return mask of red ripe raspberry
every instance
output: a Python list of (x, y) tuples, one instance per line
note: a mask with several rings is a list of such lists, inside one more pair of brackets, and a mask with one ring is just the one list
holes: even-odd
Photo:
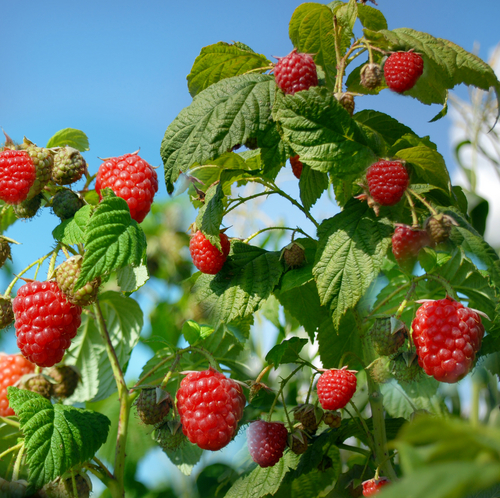
[(480, 316), (473, 310), (464, 306), (460, 303), (449, 298), (426, 302), (418, 309), (412, 324), (412, 335), (416, 348), (419, 364), (427, 374), (441, 382), (452, 383), (456, 382), (463, 378), (472, 368), (476, 354), (480, 349), (484, 331)]
[(295, 155), (297, 156), (290, 157), (290, 162), (294, 176), (298, 179), (300, 179), (302, 173), (303, 167), (303, 165), (299, 159), (299, 155)]
[(328, 410), (337, 410), (345, 407), (355, 393), (357, 384), (357, 379), (353, 371), (348, 371), (346, 366), (341, 369), (332, 369), (325, 372), (319, 377), (317, 384), (317, 392), (319, 401), (323, 409)]
[(110, 158), (105, 161), (99, 168), (97, 175), (95, 189), (102, 200), (100, 191), (105, 188), (111, 188), (116, 195), (124, 199), (127, 203), (129, 207), (132, 219), (140, 223), (144, 220), (145, 216), (149, 213), (154, 196), (158, 189), (158, 180), (156, 172), (150, 165), (139, 157), (136, 153), (132, 153), (120, 157)]
[(398, 225), (396, 228), (392, 237), (392, 251), (398, 263), (401, 266), (406, 269), (412, 269), (419, 252), (423, 247), (432, 245), (432, 242), (426, 230), (422, 230), (414, 229), (407, 225)]
[(16, 204), (26, 200), (31, 187), (34, 183), (36, 179), (36, 169), (33, 161), (27, 152), (24, 151), (7, 149), (0, 152), (0, 199), (10, 204)]
[(381, 159), (369, 167), (366, 175), (368, 183), (369, 192), (374, 201), (383, 206), (391, 206), (397, 204), (401, 199), (409, 184), (409, 176), (405, 167), (401, 161), (390, 161)]
[(202, 232), (198, 230), (191, 238), (189, 247), (194, 266), (203, 273), (213, 275), (217, 274), (222, 268), (226, 260), (230, 250), (230, 243), (228, 237), (224, 233), (220, 233), (220, 240), (223, 252), (221, 253), (216, 246), (212, 245)]
[(391, 483), (391, 481), (385, 477), (382, 477), (378, 479), (371, 479), (363, 482), (363, 496), (366, 497), (372, 496), (378, 494), (379, 490), (384, 486)]
[(401, 93), (411, 89), (416, 83), (423, 72), (424, 64), (422, 57), (418, 54), (413, 52), (396, 52), (389, 56), (384, 65), (384, 74), (387, 85), (392, 90)]
[(238, 421), (241, 419), (246, 400), (240, 385), (232, 379), (227, 378), (221, 373), (211, 368), (205, 371), (189, 373), (182, 381), (176, 395), (177, 401), (177, 409), (179, 414), (183, 432), (192, 443), (197, 444), (200, 448), (213, 451), (219, 450), (227, 445), (237, 432)]
[(277, 86), (287, 94), (294, 94), (299, 91), (308, 89), (313, 86), (318, 86), (318, 81), (317, 72), (315, 64), (311, 56), (307, 54), (297, 53), (297, 49), (293, 49), (288, 55), (279, 59), (274, 69), (275, 78)]
[(0, 353), (0, 416), (4, 417), (14, 415), (14, 411), (9, 406), (7, 395), (7, 387), (12, 386), (25, 375), (33, 373), (35, 369), (35, 365), (19, 354), (8, 355), (4, 353)]
[(257, 463), (260, 467), (269, 467), (273, 466), (280, 460), (287, 445), (288, 432), (284, 424), (279, 422), (267, 422), (262, 420), (258, 420), (250, 424), (247, 430), (247, 436), (248, 448), (253, 461)]
[(76, 335), (81, 322), (81, 307), (72, 305), (65, 298), (55, 281), (42, 282), (32, 281), (22, 286), (13, 301), (13, 309), (15, 317), (15, 325), (17, 340), (17, 344), (24, 356), (37, 365), (43, 367), (50, 367), (60, 362), (66, 349), (70, 347), (71, 341)]

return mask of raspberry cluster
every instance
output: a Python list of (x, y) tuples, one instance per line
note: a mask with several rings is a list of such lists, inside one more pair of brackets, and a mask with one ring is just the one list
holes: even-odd
[(43, 367), (50, 367), (61, 361), (65, 351), (71, 345), (71, 340), (75, 337), (81, 322), (81, 308), (68, 302), (55, 281), (41, 282), (32, 280), (21, 287), (13, 301), (13, 309), (15, 317), (15, 325), (17, 340), (17, 344), (24, 356), (37, 365)]

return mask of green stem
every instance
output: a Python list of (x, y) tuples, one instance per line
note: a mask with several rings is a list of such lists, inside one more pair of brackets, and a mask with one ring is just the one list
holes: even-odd
[(284, 411), (288, 423), (289, 429), (289, 431), (292, 432), (293, 430), (293, 424), (290, 419), (287, 411), (285, 399), (283, 391), (282, 390), (281, 394)]
[(470, 422), (472, 427), (476, 429), (479, 425), (479, 406), (480, 394), (482, 386), (481, 382), (472, 382), (472, 393), (470, 415)]
[(16, 421), (5, 417), (0, 416), (0, 422), (10, 425), (18, 429), (20, 428), (20, 426), (19, 422)]
[(170, 369), (164, 378), (160, 386), (160, 388), (165, 390), (167, 385), (181, 358), (181, 354), (177, 354), (173, 362), (170, 368)]
[(367, 450), (360, 448), (340, 443), (341, 444), (336, 444), (337, 447), (344, 450), (361, 454), (366, 457), (368, 458), (371, 456), (371, 452)]
[(273, 194), (277, 194), (279, 192), (268, 191), (264, 191), (266, 192), (260, 192), (256, 194), (243, 198), (235, 199), (229, 202), (234, 202), (234, 204), (233, 204), (225, 210), (223, 216), (227, 215), (230, 212), (246, 202), (255, 198), (266, 196)]
[(24, 442), (22, 442), (8, 449), (0, 454), (0, 460), (10, 453), (20, 449), (24, 444)]
[(172, 354), (162, 360), (157, 364), (146, 374), (138, 380), (132, 389), (136, 388), (145, 382), (145, 380), (152, 376), (155, 372), (165, 364), (174, 359), (176, 355)]
[(19, 272), (11, 282), (7, 288), (4, 294), (4, 297), (9, 297), (12, 290), (14, 286), (21, 277), (23, 275), (36, 265), (41, 265), (45, 259), (46, 259), (52, 255), (53, 251), (50, 251), (49, 253), (42, 257), (38, 259), (20, 272)]
[(92, 306), (97, 320), (97, 327), (104, 342), (107, 354), (110, 361), (113, 373), (117, 387), (120, 406), (116, 447), (115, 456), (114, 475), (117, 484), (113, 498), (124, 497), (125, 457), (127, 435), (129, 418), (132, 399), (128, 391), (120, 364), (110, 338), (102, 312), (98, 301)]
[(416, 212), (416, 208), (412, 198), (408, 191), (405, 191), (405, 195), (407, 199), (410, 206), (412, 218), (412, 227), (414, 228), (418, 228), (420, 227), (417, 214)]
[(434, 207), (427, 201), (422, 196), (411, 189), (407, 189), (406, 193), (407, 192), (411, 193), (414, 197), (416, 197), (420, 202), (426, 206), (432, 215), (437, 215), (438, 213)]
[(47, 279), (50, 280), (53, 276), (53, 275), (58, 254), (61, 247), (59, 243), (53, 251), (49, 264), (49, 268), (47, 274)]
[[(355, 410), (356, 414), (360, 421), (365, 431), (366, 432), (370, 447), (373, 447), (374, 441), (373, 441), (371, 433), (364, 419), (358, 409), (356, 405), (350, 399), (349, 403), (353, 408)], [(352, 419), (352, 414), (351, 417)]]
[(278, 393), (276, 395), (272, 405), (269, 411), (268, 420), (270, 423), (272, 416), (272, 414), (276, 405), (277, 401), (281, 395), (284, 387), (287, 383), (297, 372), (303, 368), (303, 365), (301, 365), (295, 369), (286, 379), (282, 379)]
[(19, 477), (20, 470), (23, 456), (24, 452), (24, 440), (21, 444), (15, 463), (12, 476), (12, 481), (17, 481)]
[(276, 227), (268, 227), (260, 230), (251, 235), (242, 241), (245, 243), (247, 243), (254, 238), (260, 234), (266, 231), (271, 230), (289, 230), (302, 233), (303, 235), (311, 239), (313, 239), (312, 237), (299, 228), (294, 228), (278, 226), (274, 226)]

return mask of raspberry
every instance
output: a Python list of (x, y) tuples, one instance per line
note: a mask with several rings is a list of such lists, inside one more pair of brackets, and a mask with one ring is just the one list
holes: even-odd
[(360, 76), (361, 84), (366, 88), (372, 90), (376, 88), (381, 85), (382, 81), (381, 68), (379, 64), (374, 63), (370, 63), (364, 65), (361, 69)]
[(389, 56), (384, 65), (384, 74), (387, 85), (392, 90), (401, 93), (411, 89), (423, 73), (424, 63), (422, 58), (419, 54), (412, 52), (395, 52)]
[(371, 338), (374, 348), (378, 355), (383, 356), (388, 356), (394, 354), (405, 342), (407, 332), (404, 323), (392, 317), (381, 318), (376, 319), (370, 333)]
[(274, 70), (275, 78), (277, 86), (287, 94), (294, 94), (299, 91), (308, 89), (313, 86), (318, 86), (318, 81), (317, 72), (315, 64), (312, 58), (309, 54), (297, 53), (297, 49), (293, 49), (286, 57), (279, 58)]
[(365, 497), (372, 496), (378, 494), (380, 489), (384, 486), (392, 482), (385, 477), (382, 477), (378, 479), (371, 479), (363, 482), (363, 496)]
[(298, 179), (300, 179), (302, 172), (303, 168), (303, 164), (302, 163), (299, 159), (299, 155), (294, 155), (296, 156), (290, 157), (290, 162), (294, 176)]
[(0, 330), (5, 328), (9, 326), (14, 320), (14, 314), (12, 308), (12, 301), (10, 297), (5, 297), (0, 294)]
[(48, 371), (48, 375), (57, 382), (53, 386), (53, 396), (57, 398), (64, 399), (70, 397), (75, 391), (79, 381), (80, 377), (74, 367), (65, 365), (63, 365), (54, 367)]
[(79, 195), (72, 191), (67, 189), (64, 189), (57, 192), (52, 199), (51, 204), (53, 212), (57, 216), (63, 221), (72, 218), (80, 208), (84, 206), (84, 201), (79, 196)]
[[(147, 388), (142, 390), (136, 402), (137, 413), (144, 424), (149, 425), (155, 425), (161, 423), (169, 413), (173, 405), (173, 403), (169, 393), (156, 388)], [(162, 399), (158, 399), (160, 395)]]
[(34, 392), (48, 399), (52, 398), (53, 390), (53, 385), (44, 375), (40, 374), (29, 374), (21, 379), (19, 385), (20, 388)]
[(241, 386), (236, 382), (211, 368), (205, 371), (189, 373), (182, 381), (176, 395), (177, 399), (177, 407), (184, 433), (191, 442), (197, 444), (200, 448), (215, 451), (225, 447), (232, 439), (237, 431), (237, 425), (242, 416), (246, 401)]
[(23, 151), (6, 149), (0, 152), (0, 199), (10, 204), (16, 204), (26, 199), (30, 190), (36, 179), (36, 171), (33, 161), (27, 152)]
[(304, 431), (299, 429), (295, 429), (293, 433), (288, 436), (288, 444), (292, 452), (298, 455), (306, 452), (308, 448), (308, 442), (307, 437)]
[(423, 230), (414, 229), (407, 225), (398, 225), (396, 228), (392, 237), (392, 251), (396, 260), (401, 267), (406, 270), (411, 270), (421, 249), (426, 246), (430, 246), (432, 242), (427, 232)]
[(323, 422), (327, 425), (332, 428), (338, 428), (340, 427), (342, 418), (340, 412), (337, 411), (327, 410), (324, 413), (323, 418)]
[(71, 345), (71, 340), (75, 337), (81, 322), (81, 308), (70, 304), (60, 290), (56, 282), (52, 281), (43, 282), (31, 281), (21, 287), (13, 301), (13, 308), (15, 316), (15, 325), (17, 340), (17, 344), (24, 356), (37, 365), (43, 367), (49, 367), (61, 361), (65, 351)]
[(319, 408), (315, 408), (315, 406), (309, 403), (310, 404), (306, 404), (300, 405), (294, 409), (294, 419), (300, 422), (306, 431), (313, 433), (316, 431), (323, 417), (323, 411)]
[(357, 379), (353, 371), (348, 371), (346, 366), (341, 369), (331, 369), (324, 372), (319, 378), (317, 384), (317, 392), (319, 401), (324, 410), (337, 410), (345, 407), (355, 393), (357, 384)]
[(4, 237), (0, 236), (0, 268), (4, 265), (7, 259), (12, 259), (11, 257), (11, 253), (10, 244), (9, 240)]
[(31, 199), (38, 195), (42, 191), (46, 184), (50, 181), (53, 164), (54, 161), (52, 152), (48, 149), (38, 147), (25, 138), (25, 144), (27, 144), (25, 150), (32, 160), (35, 167), (36, 175), (35, 181), (31, 187), (27, 197), (27, 199)]
[(85, 172), (86, 167), (86, 163), (83, 157), (77, 149), (67, 146), (58, 150), (54, 157), (54, 164), (52, 170), (52, 180), (59, 185), (66, 185), (71, 184), (79, 180)]
[(293, 242), (286, 246), (282, 251), (282, 256), (287, 266), (292, 268), (296, 268), (302, 266), (305, 262), (305, 250), (299, 243)]
[(99, 168), (97, 175), (95, 189), (102, 200), (101, 190), (105, 188), (111, 188), (116, 195), (124, 199), (127, 203), (129, 207), (132, 219), (140, 223), (144, 220), (145, 216), (149, 213), (154, 196), (158, 189), (158, 181), (156, 171), (146, 162), (139, 157), (136, 153), (134, 153), (107, 159)]
[(220, 239), (222, 250), (222, 254), (216, 246), (212, 245), (202, 232), (198, 230), (191, 238), (189, 247), (194, 266), (203, 273), (213, 275), (218, 273), (222, 268), (226, 260), (230, 250), (230, 245), (228, 237), (224, 233), (220, 232)]
[(74, 291), (75, 284), (81, 272), (82, 256), (77, 255), (69, 258), (57, 268), (56, 276), (56, 280), (60, 290), (68, 301), (72, 304), (79, 306), (86, 306), (95, 302), (97, 298), (98, 293), (101, 282), (100, 276), (86, 284), (77, 291)]
[(183, 432), (179, 421), (170, 421), (165, 423), (155, 431), (155, 439), (159, 445), (165, 452), (174, 451), (182, 447), (187, 441), (187, 439)]
[(352, 116), (354, 113), (355, 107), (354, 96), (350, 93), (336, 93), (335, 96), (338, 101), (345, 110)]
[(369, 192), (374, 201), (383, 206), (391, 206), (397, 204), (401, 199), (409, 184), (409, 176), (405, 167), (401, 161), (390, 161), (381, 159), (369, 167), (366, 175), (368, 183)]
[(24, 375), (33, 373), (35, 369), (35, 365), (19, 354), (8, 355), (4, 353), (0, 353), (0, 416), (6, 417), (9, 416), (14, 415), (14, 411), (9, 407), (7, 396), (7, 387), (12, 386), (18, 382)]
[(484, 331), (479, 314), (473, 310), (450, 298), (440, 300), (428, 301), (420, 306), (412, 323), (412, 335), (418, 357), (418, 362), (425, 372), (440, 382), (453, 383), (463, 378), (472, 368), (476, 354), (480, 349)]
[(251, 422), (247, 430), (247, 439), (249, 452), (254, 462), (261, 467), (270, 467), (275, 465), (281, 458), (287, 445), (288, 432), (284, 424), (279, 422), (268, 422), (261, 420)]
[(13, 209), (14, 213), (18, 219), (29, 219), (34, 217), (37, 213), (40, 207), (43, 198), (43, 194), (39, 193), (34, 197), (13, 205)]
[(451, 217), (447, 215), (441, 213), (434, 215), (430, 216), (424, 223), (424, 227), (432, 241), (436, 244), (439, 244), (447, 241), (449, 238), (451, 232), (452, 226), (457, 224), (455, 220)]

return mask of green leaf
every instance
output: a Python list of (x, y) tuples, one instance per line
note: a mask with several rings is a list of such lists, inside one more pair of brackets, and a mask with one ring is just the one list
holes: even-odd
[(328, 188), (329, 184), (328, 175), (319, 171), (313, 169), (306, 165), (303, 165), (303, 169), (299, 180), (300, 196), (302, 203), (306, 210), (309, 210), (321, 196), (324, 191)]
[(225, 498), (260, 498), (269, 494), (274, 495), (279, 488), (285, 476), (290, 469), (296, 468), (299, 460), (299, 456), (294, 454), (290, 451), (286, 451), (282, 458), (273, 467), (262, 468), (258, 466), (252, 470), (249, 474), (242, 477), (236, 481), (225, 496)]
[(188, 341), (190, 345), (195, 345), (198, 341), (203, 340), (210, 336), (214, 332), (213, 328), (206, 325), (201, 325), (197, 323), (193, 320), (187, 320), (182, 327), (182, 334), (187, 341)]
[(228, 258), (224, 267), (217, 275), (201, 275), (197, 280), (193, 288), (196, 297), (205, 313), (211, 318), (211, 324), (217, 329), (221, 323), (230, 322), (239, 318), (244, 318), (252, 315), (269, 296), (278, 282), (283, 270), (279, 257), (279, 253), (266, 251), (243, 243), (236, 242), (232, 246), (232, 253)]
[(204, 234), (211, 244), (217, 247), (221, 252), (220, 231), (220, 227), (222, 222), (224, 205), (223, 205), (224, 193), (220, 182), (218, 184), (210, 186), (206, 193), (204, 204), (199, 210), (196, 220), (196, 227)]
[(82, 263), (80, 276), (75, 284), (75, 291), (90, 281), (109, 272), (128, 266), (140, 266), (146, 246), (146, 242), (144, 233), (136, 221), (131, 218), (127, 203), (119, 197), (105, 197), (96, 208), (85, 229), (85, 241), (86, 251)]
[(337, 328), (341, 319), (347, 310), (355, 307), (358, 302), (378, 275), (384, 261), (387, 250), (390, 244), (393, 229), (388, 220), (377, 218), (371, 209), (366, 204), (357, 200), (353, 200), (348, 203), (343, 211), (334, 217), (324, 221), (318, 230), (319, 242), (313, 273), (316, 280), (321, 303), (330, 307), (334, 324)]
[[(165, 169), (165, 179), (168, 193), (172, 193), (174, 184), (180, 172), (185, 172), (195, 163), (202, 164), (229, 151), (237, 144), (244, 144), (250, 138), (257, 138), (258, 142), (264, 139), (275, 125), (270, 119), (271, 107), (275, 97), (276, 85), (273, 76), (251, 74), (225, 79), (214, 84), (196, 96), (190, 106), (182, 110), (166, 130), (161, 147), (161, 154)], [(279, 134), (264, 146), (259, 143), (260, 148), (273, 148), (279, 145)]]
[(288, 363), (295, 363), (299, 357), (300, 352), (309, 341), (298, 337), (291, 337), (293, 338), (284, 340), (279, 344), (273, 347), (268, 353), (265, 358), (265, 360), (276, 368), (281, 364)]
[(325, 5), (314, 3), (303, 3), (296, 8), (289, 23), (289, 36), (293, 44), (299, 52), (314, 54), (314, 59), (315, 63), (323, 68), (326, 78), (327, 86), (333, 90), (336, 74), (336, 64), (333, 18), (333, 14), (330, 8)]
[(29, 468), (29, 483), (37, 489), (61, 475), (73, 466), (91, 459), (107, 438), (110, 423), (109, 419), (100, 413), (59, 404), (53, 405), (50, 401), (35, 393), (9, 386), (8, 391), (9, 403), (19, 418), (20, 426), (25, 438), (26, 455)]
[(174, 465), (179, 469), (181, 473), (187, 476), (190, 476), (195, 466), (200, 460), (203, 454), (203, 450), (194, 444), (187, 442), (177, 449), (175, 450), (164, 450), (164, 451)]
[(391, 146), (402, 137), (407, 134), (414, 134), (410, 128), (400, 123), (395, 119), (388, 115), (374, 110), (364, 110), (357, 113), (353, 116), (357, 122), (371, 129), (383, 137), (386, 143)]
[(140, 288), (149, 280), (149, 276), (148, 269), (146, 265), (142, 265), (137, 267), (127, 266), (118, 270), (117, 273), (117, 282), (122, 292), (127, 293), (132, 293), (136, 291)]
[[(66, 356), (66, 363), (77, 367), (80, 372), (82, 379), (75, 392), (68, 402), (98, 401), (108, 397), (117, 389), (111, 366), (100, 333), (94, 320), (87, 315), (82, 315), (82, 324)], [(114, 291), (105, 291), (100, 296), (99, 303), (110, 338), (122, 370), (126, 371), (133, 348), (137, 345), (143, 325), (143, 313), (138, 303), (133, 299)]]
[(189, 91), (192, 98), (211, 85), (223, 79), (241, 75), (250, 71), (261, 68), (259, 72), (264, 72), (269, 69), (271, 63), (264, 55), (258, 54), (242, 44), (230, 44), (223, 42), (219, 42), (202, 48), (200, 55), (196, 58), (190, 73), (187, 77)]
[(405, 160), (414, 167), (418, 176), (417, 181), (420, 183), (429, 183), (438, 187), (447, 192), (451, 192), (451, 187), (449, 175), (443, 157), (435, 150), (429, 147), (422, 145), (418, 146), (399, 150), (394, 157)]
[(74, 148), (82, 152), (89, 150), (89, 143), (88, 139), (86, 135), (83, 131), (76, 129), (70, 128), (66, 128), (59, 131), (50, 138), (46, 146), (48, 148), (69, 146)]
[(294, 95), (282, 96), (273, 109), (273, 116), (282, 128), (283, 138), (300, 157), (300, 161), (314, 169), (325, 173), (330, 172), (338, 177), (363, 171), (376, 160), (376, 156), (370, 146), (366, 136), (358, 125), (330, 92), (324, 88), (314, 87), (306, 91), (301, 91)]
[(412, 49), (421, 54), (424, 60), (424, 72), (412, 89), (405, 93), (419, 100), (425, 104), (437, 103), (445, 105), (447, 97), (447, 90), (459, 84), (473, 85), (486, 91), (493, 87), (497, 95), (497, 101), (500, 94), (500, 83), (492, 67), (478, 57), (448, 40), (436, 38), (428, 34), (407, 28), (400, 28), (392, 31), (382, 30), (376, 32), (365, 29), (365, 37), (376, 45), (383, 49), (396, 51), (400, 50), (405, 51)]
[(384, 408), (390, 416), (395, 418), (400, 417), (410, 420), (412, 414), (418, 410), (425, 410), (433, 414), (441, 416), (448, 415), (448, 411), (440, 395), (437, 394), (438, 382), (428, 376), (418, 381), (411, 383), (398, 383), (393, 379), (387, 383), (380, 386), (383, 397)]
[(12, 206), (5, 207), (6, 205), (5, 201), (0, 201), (0, 234), (3, 234), (9, 227), (15, 223), (18, 219), (13, 210)]
[(62, 242), (68, 245), (72, 245), (84, 243), (85, 239), (85, 232), (92, 213), (93, 208), (89, 205), (85, 205), (75, 213), (74, 217), (64, 221), (53, 230), (52, 234), (54, 239)]
[(358, 4), (358, 16), (361, 23), (365, 28), (375, 31), (379, 31), (388, 27), (387, 22), (382, 12), (368, 5)]

